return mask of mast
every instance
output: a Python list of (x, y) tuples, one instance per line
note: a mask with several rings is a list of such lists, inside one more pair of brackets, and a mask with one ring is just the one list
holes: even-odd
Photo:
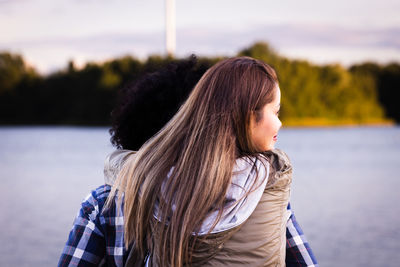
[(176, 35), (175, 6), (175, 0), (166, 0), (166, 51), (169, 56), (174, 56), (176, 47)]

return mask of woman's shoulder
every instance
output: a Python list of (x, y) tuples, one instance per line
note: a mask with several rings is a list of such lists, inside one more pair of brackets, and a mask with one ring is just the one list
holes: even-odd
[(109, 195), (111, 191), (112, 186), (108, 184), (104, 184), (100, 186), (93, 190), (92, 191), (90, 194), (92, 197), (98, 201), (105, 202)]
[(87, 214), (89, 214), (92, 216), (97, 216), (102, 214), (105, 206), (106, 201), (111, 191), (111, 186), (107, 184), (103, 184), (90, 192), (81, 203), (83, 211)]
[(262, 153), (261, 154), (269, 160), (271, 164), (277, 161), (282, 165), (284, 164), (288, 165), (290, 164), (290, 160), (289, 157), (283, 150), (279, 149), (271, 149), (273, 150), (266, 151)]
[(265, 158), (267, 159), (270, 165), (270, 170), (267, 184), (266, 189), (286, 189), (290, 186), (292, 179), (292, 165), (288, 156), (285, 152), (279, 149), (272, 149), (274, 150), (267, 151), (262, 153)]
[(292, 164), (287, 154), (283, 150), (277, 149), (270, 150), (250, 156), (242, 157), (237, 159), (234, 170), (233, 183), (237, 183), (238, 179), (243, 181), (243, 173), (246, 178), (252, 180), (256, 177), (261, 177), (257, 185), (263, 184), (262, 179), (266, 179), (267, 180), (266, 187), (264, 183), (264, 188), (269, 189), (282, 189), (287, 188), (290, 186), (292, 179)]
[(287, 166), (291, 165), (289, 157), (283, 150), (279, 149), (274, 149), (263, 152), (257, 153), (251, 156), (245, 156), (241, 157), (236, 160), (236, 165), (239, 166), (251, 167), (255, 165), (258, 167), (261, 163), (262, 164), (266, 167), (270, 166), (276, 169), (282, 168), (283, 166)]

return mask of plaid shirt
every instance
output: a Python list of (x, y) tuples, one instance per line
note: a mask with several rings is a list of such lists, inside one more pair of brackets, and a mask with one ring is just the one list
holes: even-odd
[[(104, 204), (112, 187), (108, 185), (104, 185), (91, 192), (82, 203), (82, 206), (78, 214), (58, 264), (58, 266), (123, 266), (127, 259), (129, 252), (124, 247), (124, 233), (123, 206), (117, 208), (116, 201), (110, 209), (103, 211)], [(286, 254), (286, 266), (318, 266), (312, 251), (307, 242), (303, 233), (294, 216), (289, 203), (288, 210), (292, 211), (288, 221), (286, 235), (287, 239)]]
[(297, 221), (289, 203), (287, 208), (291, 213), (286, 226), (286, 257), (285, 261), (287, 267), (304, 266), (308, 266), (312, 267), (314, 266), (318, 266), (316, 259), (300, 226)]

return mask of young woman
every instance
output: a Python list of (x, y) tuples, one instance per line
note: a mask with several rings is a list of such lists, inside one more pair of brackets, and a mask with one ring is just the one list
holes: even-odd
[(140, 148), (137, 153), (125, 153), (119, 162), (125, 162), (110, 192), (110, 186), (100, 187), (89, 196), (83, 207), (76, 223), (61, 259), (58, 265), (72, 264), (76, 265), (95, 264), (142, 266), (182, 266), (186, 265), (211, 266), (285, 266), (285, 257), (287, 222), (291, 215), (287, 210), (291, 178), (291, 166), (285, 154), (273, 149), (281, 123), (278, 117), (280, 105), (280, 90), (274, 69), (262, 62), (248, 57), (241, 57), (221, 61), (208, 70), (199, 81), (183, 106), (161, 131)]

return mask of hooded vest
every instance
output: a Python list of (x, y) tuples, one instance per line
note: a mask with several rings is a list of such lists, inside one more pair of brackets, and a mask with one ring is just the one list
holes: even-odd
[[(286, 232), (286, 223), (290, 215), (286, 208), (288, 204), (290, 195), (290, 187), (292, 179), (292, 167), (287, 156), (283, 151), (276, 149), (271, 151), (264, 152), (258, 159), (244, 158), (237, 159), (233, 173), (232, 182), (226, 196), (228, 203), (235, 203), (235, 205), (227, 205), (223, 212), (222, 218), (207, 237), (207, 239), (216, 239), (222, 234), (230, 233), (230, 238), (211, 252), (204, 248), (195, 253), (195, 259), (189, 266), (285, 266)], [(104, 171), (106, 183), (112, 185), (125, 160), (135, 152), (124, 150), (118, 150), (107, 157)], [(159, 263), (158, 256), (151, 251), (146, 259), (140, 259), (131, 251), (125, 266), (164, 266)], [(217, 212), (209, 214), (198, 233), (200, 235), (208, 233)], [(157, 219), (157, 207), (155, 207), (154, 218)], [(252, 187), (255, 177), (258, 177), (256, 184)], [(157, 244), (157, 235), (155, 235), (155, 243)], [(251, 189), (251, 193), (246, 195)]]

